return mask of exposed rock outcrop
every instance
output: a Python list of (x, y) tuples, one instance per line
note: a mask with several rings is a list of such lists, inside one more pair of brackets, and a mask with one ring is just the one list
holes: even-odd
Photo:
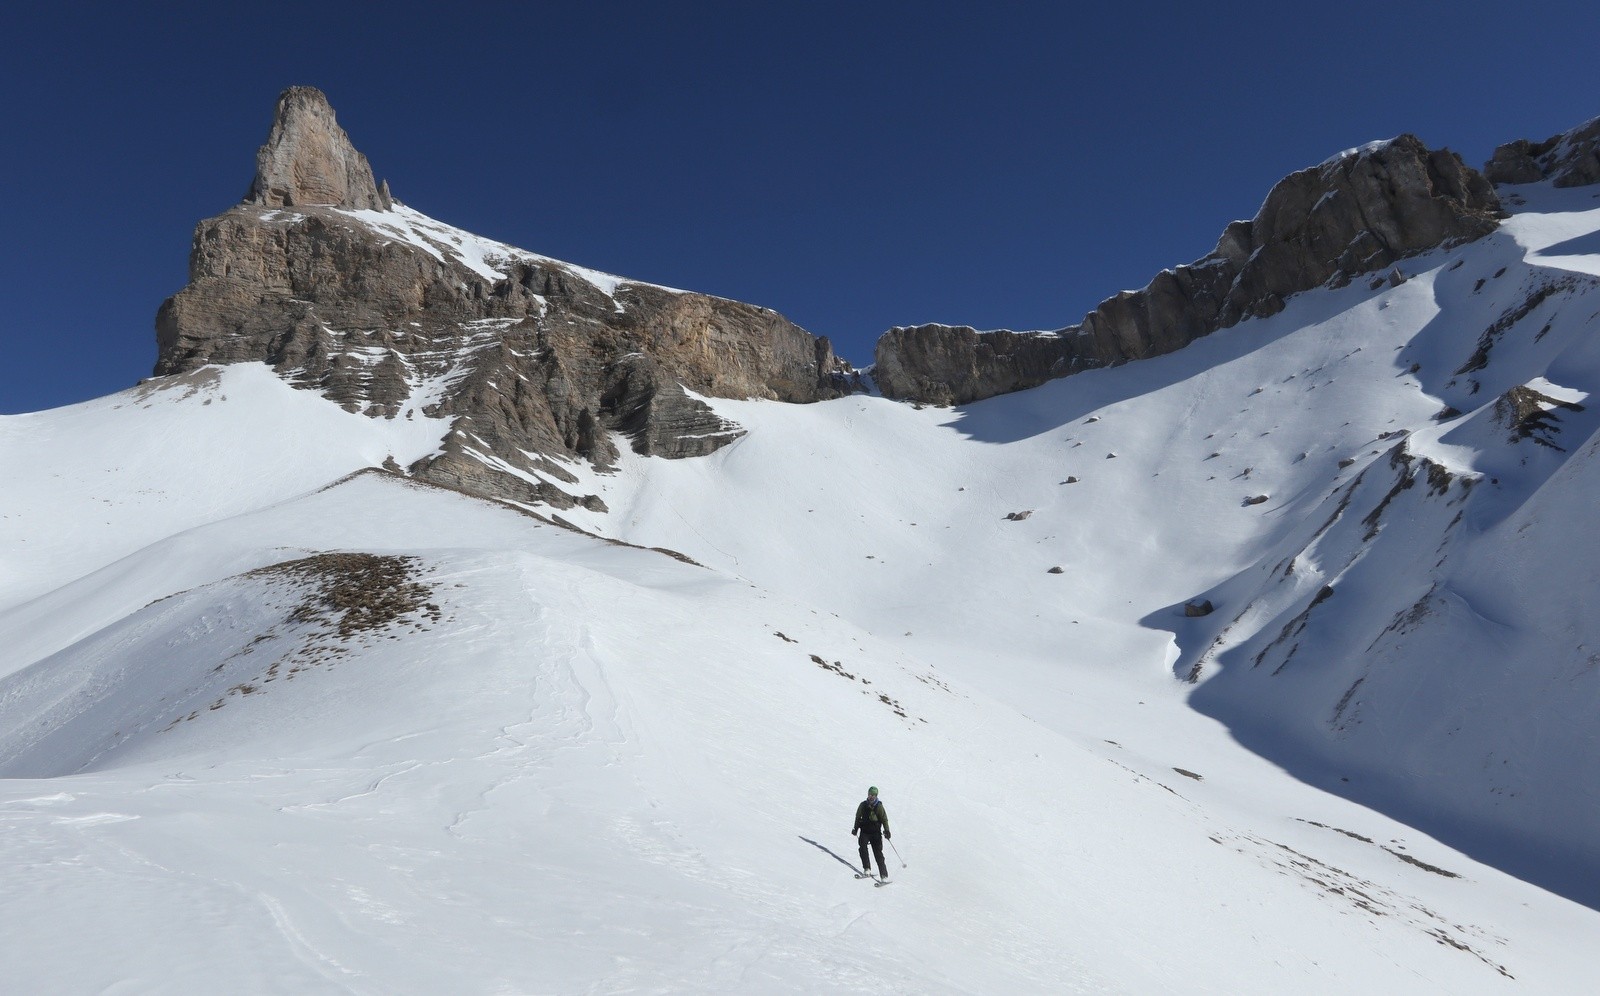
[(1499, 184), (1522, 184), (1550, 180), (1555, 187), (1576, 187), (1600, 182), (1600, 118), (1595, 118), (1573, 129), (1537, 143), (1522, 139), (1498, 147), (1485, 167), (1484, 174), (1491, 182)]
[(692, 395), (811, 402), (859, 390), (859, 379), (828, 345), (766, 308), (614, 278), (479, 238), (413, 212), (374, 186), (365, 158), (353, 149), (320, 91), (296, 86), (282, 96), (247, 202), (198, 225), (191, 254), (189, 285), (163, 304), (157, 317), (158, 375), (179, 374), (208, 364), (264, 361), (297, 386), (316, 390), (350, 410), (381, 418), (437, 417), (451, 420), (438, 454), (408, 469), (417, 476), (477, 494), (562, 506), (599, 502), (567, 492), (576, 477), (561, 464), (579, 459), (607, 468), (618, 458), (613, 432), (639, 453), (679, 458), (709, 453), (743, 433)]
[(1327, 284), (1344, 285), (1355, 275), (1387, 268), (1404, 258), (1442, 246), (1473, 240), (1494, 230), (1503, 214), (1491, 184), (1450, 150), (1430, 150), (1413, 136), (1406, 136), (1356, 149), (1283, 179), (1273, 188), (1253, 220), (1230, 223), (1213, 252), (1191, 264), (1162, 272), (1143, 290), (1123, 292), (1104, 301), (1079, 324), (1050, 333), (976, 332), (968, 328), (925, 326), (890, 330), (877, 343), (875, 378), (886, 396), (938, 404), (959, 404), (1029, 387), (1078, 371), (1166, 353), (1246, 318), (1271, 316), (1282, 309), (1288, 296)]
[(1561, 431), (1561, 411), (1580, 413), (1586, 408), (1577, 402), (1552, 397), (1528, 385), (1520, 385), (1512, 388), (1495, 400), (1493, 411), (1495, 420), (1507, 430), (1507, 437), (1510, 442), (1515, 443), (1530, 439), (1539, 445), (1564, 452), (1565, 448), (1555, 442)]
[(245, 199), (247, 203), (273, 207), (331, 206), (352, 209), (389, 210), (393, 205), (386, 186), (378, 188), (366, 157), (354, 148), (345, 132), (337, 123), (334, 112), (323, 93), (314, 87), (297, 86), (287, 89), (279, 98), (268, 140), (257, 152), (257, 172)]
[(886, 397), (944, 405), (961, 403), (1028, 388), (1078, 370), (1083, 365), (1082, 354), (1060, 339), (1063, 335), (1081, 334), (1081, 330), (1067, 330), (1061, 333), (996, 331), (980, 332), (971, 328), (932, 324), (892, 329), (878, 341), (873, 377)]

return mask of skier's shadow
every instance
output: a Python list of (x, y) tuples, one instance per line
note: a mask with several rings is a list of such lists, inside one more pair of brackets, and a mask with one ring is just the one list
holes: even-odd
[(858, 872), (857, 866), (852, 862), (839, 855), (826, 846), (814, 840), (805, 837), (801, 834), (800, 839), (805, 842), (823, 851), (848, 868), (854, 873)]

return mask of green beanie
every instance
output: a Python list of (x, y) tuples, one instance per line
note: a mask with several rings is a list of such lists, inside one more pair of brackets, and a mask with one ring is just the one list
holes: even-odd
[(876, 785), (868, 788), (868, 796), (876, 796), (880, 793)]

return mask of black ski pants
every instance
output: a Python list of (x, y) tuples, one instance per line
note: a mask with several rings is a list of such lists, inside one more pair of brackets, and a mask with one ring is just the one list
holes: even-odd
[(880, 873), (880, 877), (887, 878), (887, 869), (884, 856), (881, 828), (873, 827), (864, 827), (859, 831), (858, 838), (862, 868), (870, 874), (871, 868), (868, 856), (868, 849), (870, 845)]

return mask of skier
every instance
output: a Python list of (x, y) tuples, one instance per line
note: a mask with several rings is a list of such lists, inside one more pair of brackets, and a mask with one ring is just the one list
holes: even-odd
[(883, 852), (883, 839), (892, 837), (885, 809), (878, 798), (879, 790), (874, 786), (869, 788), (867, 799), (858, 805), (852, 835), (858, 836), (859, 850), (865, 877), (870, 877), (872, 871), (868, 853), (869, 843), (875, 856), (882, 883), (888, 881), (888, 874)]

